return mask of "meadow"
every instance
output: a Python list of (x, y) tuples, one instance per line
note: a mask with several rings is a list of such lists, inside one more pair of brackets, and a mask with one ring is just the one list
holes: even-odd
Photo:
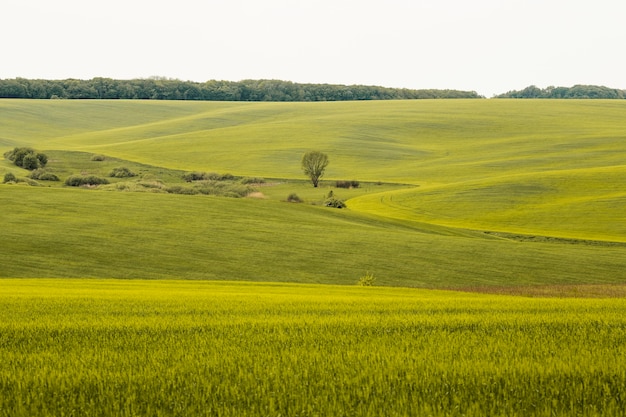
[[(625, 345), (626, 219), (622, 213), (625, 201), (626, 102), (598, 100), (445, 100), (320, 103), (241, 103), (141, 101), (0, 100), (0, 153), (25, 145), (49, 155), (48, 170), (61, 178), (60, 182), (27, 179), (28, 172), (0, 159), (0, 177), (11, 171), (20, 181), (0, 185), (0, 416), (55, 415), (359, 416), (378, 415), (606, 416), (623, 414), (626, 383)], [(172, 193), (167, 190), (197, 187), (182, 178), (192, 171), (230, 175), (230, 187), (252, 187), (248, 197)], [(313, 148), (327, 153), (331, 162), (319, 188), (313, 188), (300, 171), (301, 154)], [(108, 177), (110, 184), (93, 187), (68, 187), (62, 182), (71, 175)], [(329, 209), (321, 204), (330, 191), (347, 202), (347, 209)], [(138, 175), (130, 178), (110, 178), (107, 173), (123, 166)], [(336, 188), (336, 180), (359, 180), (359, 188)], [(376, 278), (374, 288), (354, 285), (370, 273)], [(302, 203), (286, 202), (290, 193), (300, 196)]]
[(417, 415), (444, 416), (480, 415), (503, 416), (602, 416), (623, 414), (626, 391), (626, 300), (618, 299), (528, 298), (413, 289), (292, 284), (192, 281), (3, 279), (0, 293), (0, 416), (64, 415), (85, 416), (282, 416), (394, 416)]
[[(544, 100), (444, 100), (332, 103), (260, 103), (113, 101), (0, 100), (0, 143), (5, 151), (15, 146), (30, 146), (50, 154), (49, 169), (63, 178), (73, 174), (105, 174), (113, 167), (126, 166), (139, 174), (133, 179), (113, 179), (99, 190), (70, 189), (57, 182), (41, 181), (42, 188), (2, 184), (3, 221), (0, 277), (30, 277), (177, 278), (338, 283), (354, 283), (366, 270), (377, 274), (379, 284), (443, 288), (492, 285), (581, 284), (623, 282), (626, 266), (626, 221), (623, 216), (626, 137), (626, 106), (622, 101)], [(266, 178), (253, 199), (224, 200), (210, 196), (172, 196), (159, 193), (161, 187), (182, 182), (181, 174), (191, 171), (227, 173), (237, 176)], [(301, 173), (299, 159), (309, 148), (328, 152), (331, 161), (321, 188), (312, 188)], [(345, 212), (332, 211), (318, 206), (330, 190), (349, 204)], [(349, 190), (334, 188), (334, 180), (359, 180), (363, 186)], [(2, 160), (0, 173), (28, 174)], [(284, 201), (291, 192), (300, 195), (305, 204), (288, 204)], [(112, 193), (107, 191), (140, 189), (151, 193)], [(90, 161), (94, 154), (107, 156), (104, 162)]]

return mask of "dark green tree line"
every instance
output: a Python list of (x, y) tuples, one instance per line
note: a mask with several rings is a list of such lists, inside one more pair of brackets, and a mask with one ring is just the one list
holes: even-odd
[(323, 84), (302, 84), (279, 80), (207, 81), (203, 83), (156, 77), (146, 79), (118, 80), (107, 78), (94, 78), (90, 80), (67, 79), (63, 80), (49, 80), (17, 78), (0, 80), (0, 98), (55, 99), (133, 99), (231, 101), (331, 101), (409, 99), (476, 98), (482, 98), (475, 91), (444, 90), (428, 89), (422, 90), (390, 88), (375, 86)]
[(517, 91), (511, 91), (497, 96), (494, 98), (535, 98), (558, 99), (626, 99), (626, 90), (614, 89), (602, 86), (588, 85), (576, 85), (572, 87), (556, 87), (552, 86), (542, 89), (533, 85)]

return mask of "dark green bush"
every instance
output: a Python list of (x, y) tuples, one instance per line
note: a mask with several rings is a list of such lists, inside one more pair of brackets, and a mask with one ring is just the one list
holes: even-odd
[(120, 178), (124, 178), (133, 177), (137, 175), (131, 171), (126, 167), (117, 167), (119, 168), (114, 168), (109, 174), (110, 177)]
[(301, 203), (303, 200), (295, 193), (291, 193), (287, 198), (286, 202)]
[(97, 154), (96, 154), (91, 157), (91, 161), (104, 161), (106, 159), (105, 155)]
[(38, 168), (39, 166), (39, 159), (38, 159), (36, 154), (28, 154), (23, 157), (21, 167), (28, 170), (34, 170)]
[(46, 155), (42, 153), (37, 153), (36, 156), (39, 162), (39, 166), (43, 167), (47, 165), (48, 159), (47, 155)]
[(17, 182), (17, 178), (16, 177), (13, 173), (9, 172), (7, 172), (6, 174), (5, 172), (3, 183), (16, 182)]
[(208, 179), (207, 176), (208, 174), (204, 172), (189, 172), (191, 173), (187, 173), (183, 174), (182, 178), (187, 182), (199, 181)]
[(339, 188), (347, 188), (345, 189), (354, 188), (359, 188), (360, 184), (359, 181), (351, 180), (353, 181), (336, 181), (336, 187)]
[(92, 175), (86, 176), (74, 175), (67, 178), (64, 185), (77, 187), (82, 186), (91, 186), (104, 184), (108, 184), (110, 182), (106, 179)]

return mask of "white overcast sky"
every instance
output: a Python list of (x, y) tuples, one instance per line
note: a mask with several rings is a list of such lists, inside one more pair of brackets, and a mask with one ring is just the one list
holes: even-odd
[(486, 97), (531, 85), (542, 87), (593, 83), (626, 90), (626, 0), (616, 0), (206, 0), (79, 0), (2, 0), (0, 7), (0, 78), (40, 78), (51, 79), (107, 77), (125, 79), (159, 76), (198, 81), (210, 80), (277, 79), (299, 82), (378, 85), (392, 87), (475, 90)]

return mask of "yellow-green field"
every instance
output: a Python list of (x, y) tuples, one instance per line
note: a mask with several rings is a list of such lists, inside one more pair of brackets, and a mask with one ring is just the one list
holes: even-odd
[(623, 414), (626, 391), (626, 301), (622, 299), (537, 299), (412, 289), (227, 282), (80, 280), (25, 280), (2, 280), (0, 300), (0, 416), (12, 417), (40, 415), (109, 416), (462, 416), (615, 416)]
[[(621, 101), (497, 100), (448, 100), (311, 103), (217, 103), (213, 102), (0, 100), (0, 143), (2, 152), (16, 146), (31, 146), (52, 155), (48, 168), (63, 178), (73, 174), (104, 174), (114, 166), (127, 165), (141, 175), (132, 179), (116, 180), (101, 189), (161, 191), (169, 183), (181, 181), (182, 172), (195, 170), (267, 178), (255, 195), (262, 198), (227, 200), (204, 196), (181, 196), (60, 189), (62, 182), (40, 182), (55, 189), (1, 184), (3, 221), (0, 277), (94, 277), (179, 278), (340, 283), (353, 283), (368, 270), (377, 275), (379, 284), (430, 287), (623, 282), (626, 272), (626, 219), (622, 212), (626, 198), (626, 104)], [(302, 154), (311, 148), (327, 152), (331, 161), (322, 188), (314, 189), (304, 179), (299, 166)], [(331, 189), (349, 204), (343, 213), (317, 206)], [(333, 189), (333, 180), (359, 180), (363, 187), (351, 190)], [(22, 177), (28, 173), (2, 160), (0, 173), (13, 172)], [(285, 204), (288, 194), (297, 192), (305, 204)], [(91, 162), (92, 154), (106, 155), (106, 162)]]
[[(26, 145), (49, 155), (48, 170), (62, 181), (27, 180), (28, 172), (0, 159), (0, 177), (12, 172), (20, 181), (0, 185), (0, 416), (415, 416), (619, 416), (626, 407), (626, 219), (623, 208), (626, 201), (626, 103), (622, 101), (450, 100), (314, 103), (237, 103), (138, 101), (0, 100), (0, 153)], [(200, 186), (186, 184), (181, 176), (190, 170), (264, 179), (247, 198), (172, 194), (169, 189)], [(327, 152), (331, 163), (320, 187), (314, 189), (301, 173), (300, 159), (308, 149)], [(138, 175), (131, 178), (110, 178), (110, 184), (90, 189), (63, 186), (69, 175), (106, 175), (122, 165)], [(345, 210), (326, 208), (321, 203), (330, 191), (348, 204)], [(360, 188), (337, 189), (334, 180), (358, 180)], [(356, 287), (361, 277), (374, 275), (376, 287)], [(245, 178), (236, 178), (227, 186), (242, 189)], [(299, 204), (284, 201), (294, 192), (304, 201)]]

